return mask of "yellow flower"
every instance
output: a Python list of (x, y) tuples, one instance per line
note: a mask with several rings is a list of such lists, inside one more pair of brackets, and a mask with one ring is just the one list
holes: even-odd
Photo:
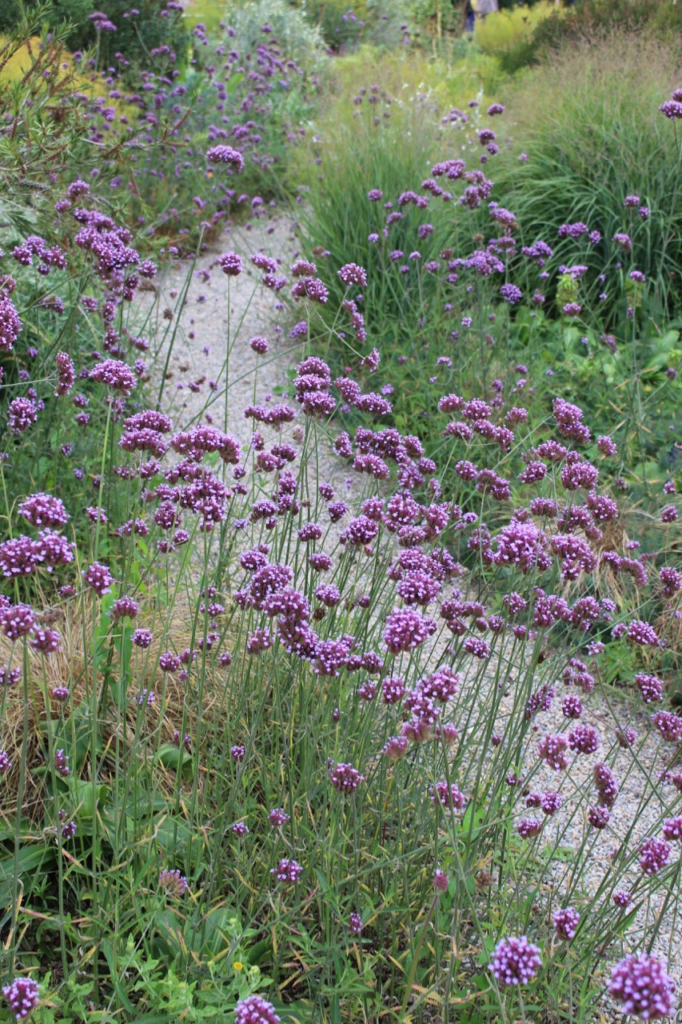
[(238, 972), (242, 970), (243, 970), (243, 963), (239, 961), (235, 961), (233, 964), (233, 969)]

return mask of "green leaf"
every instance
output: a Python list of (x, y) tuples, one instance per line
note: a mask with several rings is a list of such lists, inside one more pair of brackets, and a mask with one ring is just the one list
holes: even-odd
[(123, 988), (117, 975), (115, 956), (113, 948), (110, 942), (104, 939), (101, 946), (109, 967), (111, 980), (117, 995), (122, 1004), (128, 1013), (134, 1013), (134, 1007)]

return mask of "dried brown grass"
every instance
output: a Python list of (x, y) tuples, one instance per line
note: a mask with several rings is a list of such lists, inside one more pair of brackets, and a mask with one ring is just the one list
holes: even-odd
[[(41, 613), (41, 625), (49, 625), (61, 634), (61, 648), (47, 658), (0, 635), (0, 665), (22, 668), (22, 678), (13, 687), (5, 687), (0, 694), (0, 716), (2, 720), (2, 746), (13, 766), (3, 778), (2, 817), (8, 825), (16, 817), (22, 753), (26, 762), (22, 815), (33, 823), (42, 819), (48, 778), (44, 769), (48, 754), (48, 718), (54, 736), (55, 729), (91, 700), (93, 680), (92, 669), (93, 635), (99, 621), (99, 611), (92, 602), (80, 599)], [(204, 721), (211, 720), (224, 697), (226, 669), (219, 669), (208, 659), (200, 709), (196, 689), (189, 690), (177, 673), (162, 673), (158, 667), (159, 654), (166, 650), (181, 651), (190, 646), (193, 616), (189, 601), (178, 596), (168, 626), (156, 636), (148, 650), (133, 648), (127, 707), (122, 717), (109, 702), (100, 713), (101, 738), (104, 751), (98, 770), (103, 782), (126, 768), (115, 759), (116, 740), (129, 750), (137, 735), (137, 757), (152, 759), (159, 747), (174, 742), (174, 732), (181, 727), (184, 713), (185, 731), (194, 736), (199, 713)], [(160, 791), (172, 793), (176, 784), (176, 772), (167, 770), (154, 758), (154, 766)], [(156, 700), (140, 717), (137, 694), (145, 688), (156, 693)], [(106, 651), (98, 656), (97, 701), (99, 706), (105, 679), (101, 668), (107, 657)], [(70, 697), (64, 704), (50, 696), (57, 685), (70, 689)], [(90, 778), (91, 764), (89, 753), (79, 770), (80, 777)], [(152, 627), (152, 617), (141, 614), (135, 621), (135, 627)], [(119, 654), (114, 645), (110, 672), (115, 678), (119, 665)]]

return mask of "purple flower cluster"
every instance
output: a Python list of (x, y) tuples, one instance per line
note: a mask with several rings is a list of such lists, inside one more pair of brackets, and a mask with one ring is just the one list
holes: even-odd
[(460, 791), (458, 786), (454, 783), (449, 784), (444, 781), (440, 781), (430, 790), (430, 796), (432, 803), (454, 811), (463, 811), (468, 801), (466, 796)]
[(12, 1012), (15, 1016), (17, 1021), (24, 1020), (39, 1004), (39, 986), (32, 978), (16, 978), (9, 985), (4, 986), (2, 990)]
[(639, 861), (642, 871), (647, 875), (652, 875), (657, 873), (665, 867), (669, 863), (672, 851), (668, 843), (664, 840), (653, 837), (647, 839), (641, 844), (639, 852)]
[(187, 879), (181, 875), (179, 870), (165, 868), (160, 871), (158, 881), (159, 887), (175, 898), (181, 898), (187, 890), (188, 886)]
[(539, 947), (530, 942), (526, 936), (503, 938), (495, 948), (490, 966), (490, 970), (499, 984), (504, 987), (526, 985), (534, 978), (542, 964)]
[(675, 1010), (674, 994), (676, 986), (660, 961), (646, 953), (632, 954), (619, 961), (613, 969), (608, 984), (609, 994), (621, 1005), (624, 1012), (638, 1016), (645, 1020), (658, 1020), (670, 1014)]
[(580, 918), (579, 913), (572, 907), (556, 910), (553, 916), (553, 920), (555, 931), (557, 938), (567, 941), (571, 941), (575, 936)]
[(303, 872), (303, 867), (294, 860), (286, 858), (282, 858), (279, 862), (276, 868), (271, 869), (271, 874), (280, 882), (287, 884), (295, 884), (298, 880)]
[(11, 300), (5, 295), (0, 294), (0, 352), (10, 352), (22, 329), (22, 322)]
[(206, 159), (208, 163), (219, 165), (223, 165), (237, 172), (243, 171), (244, 163), (244, 159), (241, 152), (228, 145), (220, 144), (208, 150), (206, 154)]
[(107, 566), (97, 562), (93, 562), (87, 569), (81, 571), (85, 583), (100, 597), (111, 591), (111, 586), (114, 582), (114, 578)]
[(384, 642), (391, 653), (397, 654), (414, 650), (436, 631), (436, 624), (434, 620), (423, 615), (415, 609), (409, 608), (396, 609), (388, 615), (383, 635)]
[(339, 792), (353, 794), (360, 784), (365, 781), (365, 777), (356, 769), (351, 764), (341, 762), (329, 765), (329, 774), (333, 787)]
[(237, 1003), (234, 1011), (235, 1017), (234, 1024), (280, 1024), (281, 1019), (275, 1012), (274, 1006), (259, 995), (251, 995)]

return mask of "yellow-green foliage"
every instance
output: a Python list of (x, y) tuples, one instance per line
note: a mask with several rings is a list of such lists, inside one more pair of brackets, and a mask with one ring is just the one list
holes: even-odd
[(191, 27), (200, 23), (204, 24), (209, 32), (218, 31), (220, 23), (226, 16), (226, 5), (225, 0), (193, 0), (186, 7), (184, 17)]
[(363, 20), (367, 19), (369, 13), (367, 0), (322, 0), (296, 0), (296, 5), (314, 16), (318, 15), (339, 16), (351, 12), (359, 19)]
[(539, 23), (558, 10), (557, 6), (549, 0), (542, 0), (532, 8), (524, 6), (498, 12), (476, 20), (474, 41), (485, 54), (499, 54), (529, 39)]
[[(5, 84), (20, 80), (31, 66), (31, 56), (29, 50), (29, 44), (24, 44), (13, 52), (0, 72), (0, 82)], [(33, 37), (30, 42), (33, 54), (37, 55), (40, 42), (39, 37)], [(10, 42), (6, 37), (0, 35), (0, 51)]]
[(360, 88), (378, 84), (395, 98), (407, 99), (425, 95), (441, 108), (462, 107), (470, 100), (482, 94), (490, 100), (501, 84), (502, 76), (495, 58), (472, 50), (467, 58), (451, 64), (440, 58), (431, 58), (422, 51), (412, 53), (379, 51), (363, 46), (358, 52), (335, 62), (332, 69), (332, 116), (336, 118), (339, 105), (352, 105), (354, 97)]
[[(22, 79), (40, 56), (41, 38), (36, 36), (14, 50), (4, 66), (0, 70), (0, 86), (8, 86)], [(108, 96), (108, 88), (100, 81), (92, 82), (89, 76), (76, 74), (69, 89), (87, 93), (97, 96)], [(65, 50), (58, 70), (51, 82), (62, 82), (73, 70), (71, 54)], [(111, 100), (110, 104), (116, 107), (119, 112), (124, 112), (130, 116), (136, 116), (136, 108), (125, 105), (119, 101)], [(0, 52), (8, 43), (7, 38), (0, 35)], [(6, 55), (2, 55), (0, 62), (5, 60)]]

